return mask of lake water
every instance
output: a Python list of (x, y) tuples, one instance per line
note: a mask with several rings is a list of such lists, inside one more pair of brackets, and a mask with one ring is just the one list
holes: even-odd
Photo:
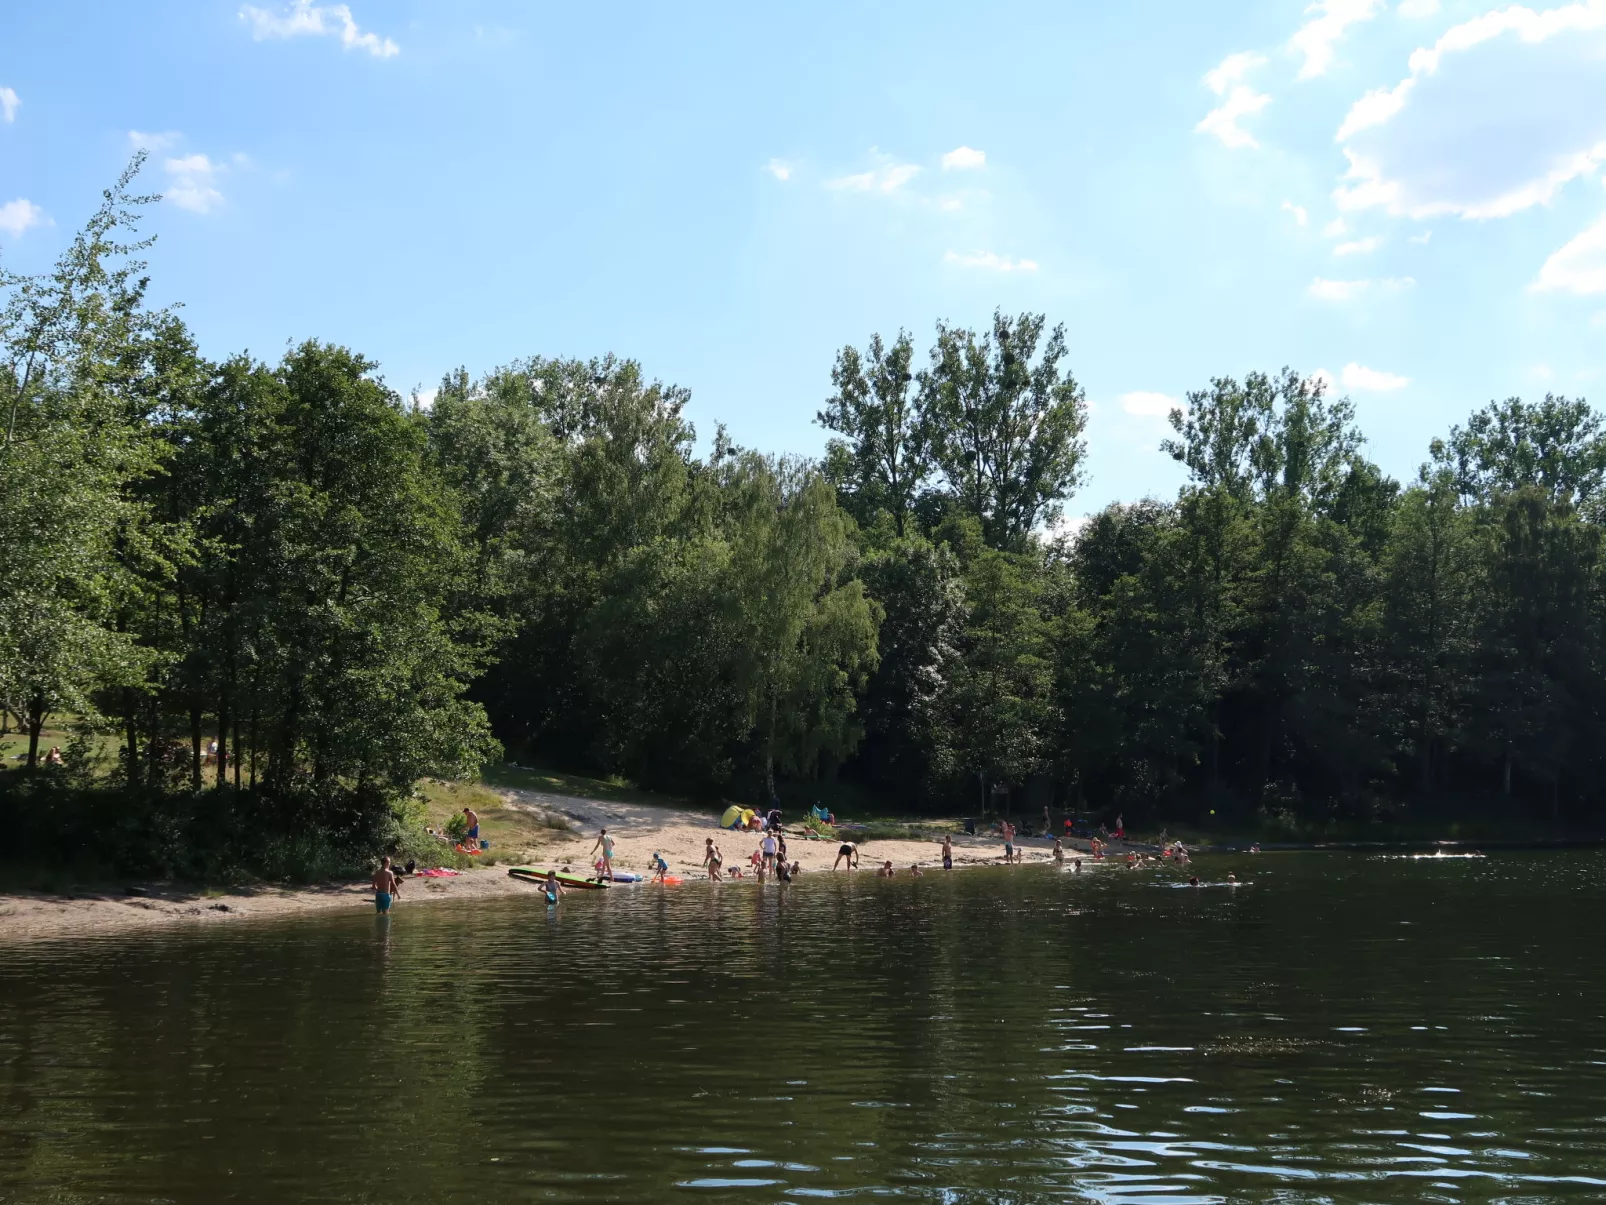
[(554, 915), (532, 895), (489, 904), (402, 906), (389, 921), (358, 913), (123, 937), (0, 946), (0, 1202), (79, 1203), (689, 1201), (804, 1202), (832, 1198), (957, 1202), (1533, 1202), (1606, 1200), (1606, 893), (1601, 855), (1589, 852), (1432, 859), (1319, 853), (1200, 859), (1198, 890), (1165, 873), (972, 870), (914, 880), (812, 875), (789, 887), (693, 884), (568, 896)]

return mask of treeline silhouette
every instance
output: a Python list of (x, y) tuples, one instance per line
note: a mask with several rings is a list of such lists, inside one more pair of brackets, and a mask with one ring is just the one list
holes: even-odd
[[(795, 797), (845, 782), (894, 806), (941, 811), (1030, 806), (1215, 823), (1449, 822), (1478, 815), (1577, 829), (1596, 826), (1603, 800), (1601, 495), (1606, 437), (1584, 401), (1491, 403), (1433, 444), (1417, 477), (1402, 486), (1365, 458), (1350, 404), (1292, 371), (1215, 380), (1176, 409), (1164, 447), (1189, 473), (1178, 498), (1111, 506), (1069, 535), (1060, 521), (1084, 457), (1085, 399), (1066, 367), (1066, 334), (1037, 315), (997, 315), (987, 330), (939, 326), (923, 360), (908, 333), (840, 351), (819, 421), (834, 434), (819, 463), (737, 448), (722, 429), (699, 457), (683, 391), (648, 379), (633, 360), (522, 359), (480, 377), (449, 373), (428, 405), (396, 395), (355, 351), (309, 340), (271, 366), (247, 354), (207, 361), (175, 312), (146, 305), (133, 164), (49, 275), (0, 277), (5, 441), (0, 446), (0, 704), (28, 741), (21, 765), (0, 778), (14, 858), (77, 842), (109, 866), (231, 866), (261, 872), (401, 841), (419, 778), (470, 776), (503, 745), (695, 796)], [(53, 716), (76, 725), (59, 764), (38, 746)]]

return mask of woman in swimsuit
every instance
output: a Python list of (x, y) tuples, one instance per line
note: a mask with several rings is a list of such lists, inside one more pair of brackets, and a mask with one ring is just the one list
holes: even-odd
[(708, 870), (708, 876), (711, 881), (715, 881), (721, 879), (720, 868), (722, 857), (718, 848), (714, 843), (713, 838), (707, 838), (704, 864)]

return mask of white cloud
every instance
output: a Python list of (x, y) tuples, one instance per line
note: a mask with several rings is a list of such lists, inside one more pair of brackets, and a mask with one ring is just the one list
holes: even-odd
[(1341, 378), (1344, 388), (1355, 391), (1370, 392), (1385, 392), (1394, 391), (1406, 387), (1409, 383), (1409, 378), (1384, 371), (1376, 370), (1351, 362), (1343, 368)]
[(1334, 238), (1338, 237), (1348, 232), (1349, 228), (1345, 220), (1340, 217), (1332, 220), (1325, 224), (1322, 230), (1323, 237)]
[(1289, 43), (1291, 48), (1303, 55), (1304, 61), (1299, 72), (1300, 80), (1324, 75), (1334, 60), (1336, 43), (1342, 38), (1350, 26), (1371, 19), (1380, 9), (1380, 0), (1318, 0), (1306, 9), (1306, 14), (1316, 14), (1292, 36)]
[(1325, 369), (1318, 368), (1306, 378), (1306, 384), (1318, 387), (1325, 394), (1331, 392), (1336, 383), (1335, 377)]
[(1316, 277), (1307, 290), (1311, 296), (1324, 300), (1346, 301), (1358, 296), (1369, 288), (1372, 283), (1368, 280), (1334, 280)]
[(22, 197), (0, 205), (0, 230), (14, 237), (19, 237), (27, 230), (47, 221), (43, 209)]
[(1196, 126), (1196, 131), (1212, 134), (1229, 148), (1255, 148), (1259, 145), (1255, 138), (1238, 124), (1240, 119), (1258, 113), (1271, 99), (1269, 94), (1256, 93), (1246, 85), (1235, 86), (1222, 104), (1207, 114)]
[(1039, 266), (1035, 261), (1023, 258), (1012, 260), (992, 252), (974, 252), (964, 255), (951, 250), (944, 255), (944, 261), (963, 267), (1001, 272), (1036, 272)]
[(984, 152), (967, 146), (960, 146), (942, 156), (941, 163), (943, 170), (968, 170), (981, 168), (985, 165), (986, 157)]
[(1357, 254), (1368, 254), (1381, 246), (1384, 240), (1381, 236), (1369, 236), (1337, 244), (1332, 251), (1335, 256), (1345, 256)]
[(1379, 207), (1394, 215), (1421, 218), (1450, 215), (1471, 219), (1504, 217), (1551, 200), (1565, 184), (1606, 162), (1606, 75), (1600, 64), (1606, 53), (1606, 0), (1585, 0), (1539, 11), (1518, 5), (1490, 11), (1449, 28), (1435, 43), (1410, 54), (1407, 75), (1392, 87), (1370, 91), (1354, 102), (1336, 133), (1351, 166), (1333, 196), (1343, 210)]
[(197, 153), (177, 158), (166, 159), (164, 166), (169, 176), (169, 183), (163, 194), (165, 199), (182, 208), (201, 214), (208, 213), (223, 201), (223, 196), (214, 183), (221, 169), (204, 154)]
[(1225, 95), (1231, 86), (1243, 82), (1250, 71), (1267, 63), (1265, 57), (1255, 52), (1240, 52), (1229, 55), (1202, 78), (1208, 88), (1217, 95)]
[(1551, 255), (1543, 265), (1531, 287), (1536, 291), (1558, 291), (1581, 295), (1606, 294), (1606, 216), (1603, 216)]
[(776, 179), (782, 181), (788, 181), (792, 174), (793, 169), (790, 164), (780, 159), (772, 158), (766, 165), (765, 169)]
[(1408, 240), (1411, 244), (1425, 245), (1430, 242), (1432, 235), (1432, 230), (1427, 230), (1419, 234), (1410, 236)]
[(1403, 0), (1398, 8), (1398, 14), (1402, 17), (1413, 19), (1419, 19), (1435, 15), (1440, 9), (1440, 0)]
[(837, 178), (826, 182), (826, 187), (841, 191), (873, 192), (890, 193), (897, 191), (921, 170), (918, 166), (910, 164), (891, 164), (869, 171)]
[(1591, 316), (1590, 326), (1595, 329), (1606, 329), (1606, 311), (1600, 311)]
[(1380, 279), (1338, 280), (1316, 277), (1306, 291), (1313, 297), (1324, 300), (1337, 301), (1348, 301), (1376, 289), (1382, 292), (1391, 293), (1414, 287), (1415, 281), (1410, 277), (1384, 278)]
[(346, 4), (316, 5), (310, 0), (292, 0), (290, 7), (282, 12), (272, 12), (248, 4), (241, 6), (238, 16), (251, 26), (253, 39), (258, 41), (299, 36), (331, 36), (339, 38), (344, 48), (363, 50), (376, 57), (387, 58), (399, 54), (399, 46), (389, 38), (362, 31), (353, 18), (350, 8)]
[(1285, 199), (1281, 206), (1281, 210), (1292, 214), (1298, 226), (1303, 227), (1308, 224), (1308, 214), (1306, 209)]
[(1128, 414), (1147, 417), (1168, 417), (1171, 410), (1181, 408), (1181, 403), (1171, 396), (1152, 391), (1133, 391), (1121, 395), (1120, 400), (1122, 408)]
[(128, 137), (131, 145), (137, 150), (144, 150), (154, 154), (173, 148), (181, 141), (181, 134), (173, 131), (158, 133), (143, 132), (138, 130), (129, 130)]
[(0, 115), (7, 124), (14, 122), (16, 112), (21, 103), (20, 98), (16, 92), (10, 87), (0, 87)]

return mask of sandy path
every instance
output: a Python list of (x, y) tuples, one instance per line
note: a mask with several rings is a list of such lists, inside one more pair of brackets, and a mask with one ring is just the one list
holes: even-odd
[[(0, 894), (0, 941), (93, 935), (147, 930), (165, 926), (226, 923), (245, 918), (277, 917), (333, 909), (372, 909), (372, 890), (366, 881), (306, 888), (265, 887), (211, 893), (166, 884), (77, 890), (57, 895), (33, 893)], [(653, 851), (662, 852), (676, 875), (700, 878), (706, 838), (713, 837), (724, 854), (724, 867), (748, 870), (747, 860), (759, 843), (761, 834), (720, 830), (710, 816), (685, 809), (591, 800), (533, 791), (503, 792), (508, 807), (562, 813), (580, 828), (577, 834), (555, 832), (532, 865), (572, 868), (586, 874), (594, 858), (589, 854), (600, 828), (607, 827), (616, 839), (615, 867), (645, 873)], [(448, 879), (410, 879), (405, 882), (399, 909), (441, 899), (474, 899), (529, 893), (532, 886), (509, 877), (504, 866), (491, 866)], [(860, 843), (861, 873), (869, 873), (888, 858), (901, 876), (917, 861), (927, 870), (940, 865), (939, 841), (887, 840)], [(787, 852), (807, 872), (830, 872), (840, 842), (790, 837)], [(999, 839), (959, 836), (953, 841), (956, 866), (1001, 864), (1002, 848)], [(1050, 860), (1051, 841), (1030, 838), (1022, 843), (1026, 863)]]

